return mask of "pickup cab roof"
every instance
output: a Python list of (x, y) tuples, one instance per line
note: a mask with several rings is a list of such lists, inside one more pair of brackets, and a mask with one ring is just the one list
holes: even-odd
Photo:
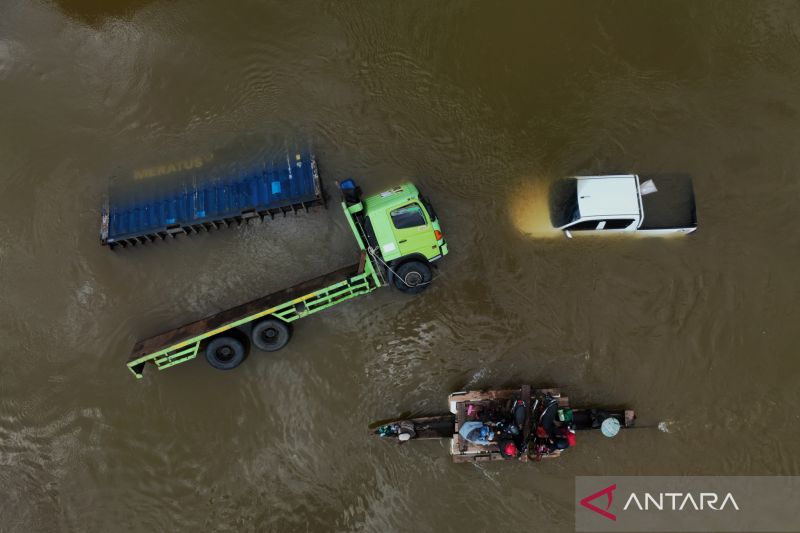
[(588, 217), (602, 217), (628, 215), (638, 216), (640, 212), (639, 195), (637, 177), (633, 175), (610, 175), (606, 176), (582, 176), (576, 177), (577, 183), (578, 207), (581, 218)]

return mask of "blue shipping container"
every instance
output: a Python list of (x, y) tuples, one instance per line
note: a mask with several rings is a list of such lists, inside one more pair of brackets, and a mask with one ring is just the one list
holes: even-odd
[(101, 224), (101, 243), (109, 247), (135, 245), (182, 234), (190, 234), (239, 224), (253, 218), (271, 217), (325, 204), (315, 157), (298, 154), (281, 166), (264, 166), (240, 173), (235, 177), (209, 180), (186, 186), (169, 194), (141, 200), (130, 201), (123, 198), (112, 198), (103, 209)]

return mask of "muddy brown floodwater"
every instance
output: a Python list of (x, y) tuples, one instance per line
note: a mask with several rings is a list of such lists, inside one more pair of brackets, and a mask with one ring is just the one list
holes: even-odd
[[(775, 1), (567, 2), (205, 2), (188, 0), (120, 2), (3, 0), (0, 17), (0, 531), (37, 531), (572, 531), (574, 476), (594, 474), (800, 474), (798, 323), (800, 116), (800, 3)], [(436, 206), (451, 250), (430, 290), (415, 298), (384, 289), (298, 322), (291, 346), (276, 355), (252, 357), (233, 373), (216, 372), (201, 359), (135, 381), (123, 364), (136, 339), (351, 263), (356, 250), (337, 210), (116, 253), (99, 246), (99, 212), (112, 177), (217, 153), (244, 154), (311, 144), (329, 192), (335, 179), (353, 175), (371, 193), (409, 177), (420, 184)], [(561, 386), (575, 402), (634, 406), (642, 428), (609, 440), (591, 433), (560, 460), (535, 464), (453, 465), (442, 442), (396, 446), (366, 438), (368, 423), (405, 413), (430, 414), (444, 411), (446, 395), (454, 390), (524, 383)], [(689, 173), (694, 176), (700, 229), (690, 237), (671, 239), (567, 239), (542, 232), (547, 184), (559, 176), (620, 171)]]

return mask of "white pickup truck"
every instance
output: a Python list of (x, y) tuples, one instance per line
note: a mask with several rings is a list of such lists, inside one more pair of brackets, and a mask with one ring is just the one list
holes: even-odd
[(550, 216), (553, 227), (563, 231), (570, 239), (573, 232), (610, 233), (638, 233), (648, 235), (689, 234), (697, 229), (695, 201), (691, 178), (686, 175), (661, 175), (650, 177), (641, 183), (638, 174), (620, 175), (582, 176), (560, 179), (553, 184), (550, 191)]

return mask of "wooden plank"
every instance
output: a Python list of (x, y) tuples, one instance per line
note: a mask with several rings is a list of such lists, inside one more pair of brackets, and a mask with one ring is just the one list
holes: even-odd
[(367, 258), (367, 252), (362, 250), (359, 261), (358, 267), (357, 274), (362, 274), (364, 271)]
[(482, 454), (499, 453), (499, 448), (497, 444), (493, 443), (485, 446), (473, 444), (459, 437), (460, 451), (465, 454), (474, 456)]
[(489, 453), (483, 453), (476, 455), (453, 455), (452, 458), (454, 463), (467, 463), (486, 462), (490, 461), (505, 460), (499, 452), (491, 452)]
[[(512, 399), (519, 395), (521, 389), (503, 389), (501, 390), (469, 391), (459, 394), (450, 395), (449, 401), (461, 402), (499, 400), (505, 400)], [(557, 398), (561, 397), (561, 388), (543, 388), (533, 390), (533, 396), (543, 396), (547, 394)], [(558, 404), (562, 405), (564, 402), (560, 399)]]
[(510, 399), (519, 393), (519, 389), (507, 389), (505, 390), (479, 391), (469, 391), (462, 394), (454, 395), (450, 395), (449, 401), (463, 402), (495, 400), (500, 399)]
[(455, 432), (458, 433), (466, 419), (466, 405), (463, 401), (456, 404), (456, 411), (457, 411), (456, 415)]
[(466, 419), (466, 404), (462, 402), (456, 404), (456, 415), (455, 430), (454, 441), (457, 445), (457, 449), (461, 452), (465, 451), (468, 445), (467, 441), (461, 437), (458, 433)]

